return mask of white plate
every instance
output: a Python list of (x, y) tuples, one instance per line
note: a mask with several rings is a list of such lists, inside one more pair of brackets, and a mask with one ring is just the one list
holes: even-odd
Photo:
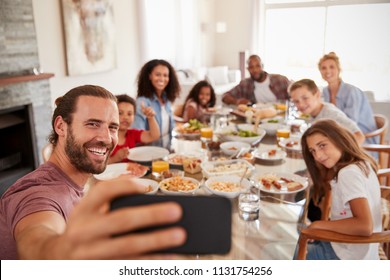
[[(287, 153), (286, 152), (279, 149), (271, 149), (267, 150), (259, 151), (255, 154), (255, 157), (262, 160), (271, 161), (276, 161), (284, 159), (287, 155)], [(270, 155), (269, 152), (271, 151), (275, 151), (275, 153), (274, 155)]]
[(229, 198), (234, 198), (238, 196), (240, 194), (241, 190), (250, 188), (251, 184), (248, 179), (243, 179), (241, 183), (241, 185), (242, 189), (238, 186), (236, 190), (232, 191), (228, 191), (216, 190), (215, 189), (211, 187), (213, 182), (219, 182), (223, 183), (225, 182), (229, 182), (237, 184), (240, 182), (241, 177), (236, 175), (225, 175), (223, 176), (218, 176), (212, 177), (207, 180), (206, 179), (205, 185), (208, 191), (216, 195), (223, 196)]
[(141, 178), (137, 178), (136, 181), (137, 182), (145, 186), (151, 186), (152, 190), (151, 190), (145, 194), (156, 194), (159, 188), (159, 186), (158, 182), (154, 181), (155, 180)]
[(180, 131), (176, 128), (174, 130), (177, 135), (182, 136), (188, 139), (198, 139), (200, 136), (201, 135), (200, 132), (188, 133), (184, 133)]
[[(288, 150), (300, 152), (302, 151), (301, 143), (300, 142), (300, 138), (296, 137), (292, 137), (288, 138), (281, 138), (279, 141), (279, 145), (284, 148)], [(289, 146), (290, 143), (295, 143), (291, 146)]]
[[(262, 191), (275, 194), (287, 194), (299, 192), (307, 188), (308, 186), (308, 179), (305, 177), (300, 176), (293, 173), (278, 172), (274, 172), (272, 173), (255, 174), (251, 179), (256, 182), (256, 184), (259, 188)], [(295, 190), (289, 191), (286, 186), (288, 184), (282, 180), (278, 180), (278, 181), (282, 186), (281, 190), (271, 185), (271, 187), (267, 188), (260, 182), (262, 177), (266, 176), (267, 175), (273, 175), (279, 178), (285, 178), (301, 184), (303, 186), (300, 188)]]
[[(149, 168), (140, 165), (136, 163), (132, 163), (128, 162), (130, 163), (119, 163), (111, 164), (107, 165), (107, 166), (104, 172), (100, 174), (95, 174), (94, 177), (99, 180), (109, 180), (117, 177), (124, 174), (132, 174), (136, 177), (142, 177), (147, 173), (148, 169)], [(143, 172), (137, 172), (137, 174), (133, 173), (130, 167), (133, 166), (141, 169), (139, 170)]]
[[(199, 187), (199, 181), (190, 177), (173, 177), (171, 178), (166, 179), (162, 180), (159, 184), (160, 191), (166, 194), (173, 195), (192, 195)], [(190, 190), (168, 190), (165, 188), (164, 187), (165, 184), (171, 182), (169, 181), (172, 181), (177, 180), (184, 181), (184, 185), (186, 181), (190, 181), (195, 184), (195, 188)]]
[(128, 159), (133, 161), (140, 162), (149, 162), (155, 159), (162, 158), (168, 155), (170, 151), (166, 149), (161, 147), (151, 146), (143, 146), (141, 147), (136, 147), (129, 150), (129, 154)]
[(231, 108), (224, 107), (222, 108), (217, 108), (216, 111), (208, 111), (204, 112), (204, 114), (211, 115), (219, 115), (223, 116), (228, 115), (234, 110)]

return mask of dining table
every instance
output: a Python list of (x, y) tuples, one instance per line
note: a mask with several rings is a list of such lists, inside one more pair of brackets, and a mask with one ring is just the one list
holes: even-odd
[[(227, 254), (189, 255), (185, 258), (194, 259), (217, 260), (286, 260), (293, 259), (295, 249), (298, 241), (300, 228), (305, 227), (310, 190), (310, 186), (300, 191), (289, 193), (274, 193), (260, 190), (260, 203), (259, 218), (250, 221), (245, 220), (239, 215), (238, 206), (238, 197), (231, 198), (232, 211), (231, 248)], [(275, 149), (286, 151), (286, 156), (279, 160), (265, 160), (255, 156), (252, 162), (254, 169), (253, 173), (257, 174), (280, 172), (295, 174), (304, 177), (308, 177), (305, 163), (300, 151), (285, 149), (279, 146), (275, 135), (265, 135), (257, 145), (252, 148), (252, 153), (256, 155), (263, 151)], [(179, 154), (191, 151), (202, 151), (206, 157), (210, 155), (210, 151), (202, 147), (202, 140), (198, 137), (182, 137), (178, 135), (174, 135), (172, 143), (172, 151)], [(194, 178), (200, 182), (200, 186), (194, 195), (214, 195), (204, 185), (206, 179), (203, 172), (192, 174), (185, 172), (184, 176)], [(149, 171), (143, 178), (154, 179)], [(228, 120), (238, 122), (242, 121), (233, 117)], [(218, 140), (218, 135), (213, 135), (214, 139)], [(159, 189), (157, 195), (163, 195)], [(91, 185), (97, 179), (92, 179)]]
[[(299, 229), (306, 226), (307, 209), (310, 193), (310, 186), (301, 191), (290, 193), (273, 193), (260, 191), (260, 209), (258, 219), (251, 221), (243, 220), (239, 214), (238, 205), (238, 198), (231, 199), (232, 205), (232, 243), (230, 252), (223, 255), (203, 255), (189, 256), (189, 258), (200, 259), (223, 260), (255, 260), (259, 259), (270, 260), (288, 260), (293, 258), (299, 235)], [(303, 177), (308, 177), (306, 166), (300, 151), (285, 149), (286, 157), (280, 160), (275, 161), (265, 160), (255, 157), (253, 164), (255, 168), (254, 172), (259, 174), (280, 172), (296, 174)], [(201, 144), (199, 139), (188, 139), (181, 137), (174, 138), (173, 145), (179, 153), (187, 151), (193, 151), (201, 148)], [(277, 139), (275, 135), (265, 135), (260, 142), (253, 150), (253, 154), (258, 154), (262, 151), (266, 151), (276, 149), (283, 149), (277, 144)], [(204, 186), (204, 173), (190, 174), (186, 173), (185, 176), (193, 177), (200, 181), (201, 187), (196, 191), (196, 195), (213, 195)]]

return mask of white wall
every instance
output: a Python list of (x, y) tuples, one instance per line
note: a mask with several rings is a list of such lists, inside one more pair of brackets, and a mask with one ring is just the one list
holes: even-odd
[(56, 98), (64, 94), (73, 87), (86, 84), (96, 84), (106, 88), (115, 94), (127, 93), (135, 97), (136, 93), (135, 79), (140, 68), (137, 19), (137, 2), (125, 0), (114, 0), (114, 15), (116, 27), (117, 53), (117, 67), (115, 70), (94, 74), (69, 77), (66, 73), (66, 64), (65, 43), (61, 12), (61, 0), (32, 0), (33, 2), (35, 25), (37, 36), (40, 65), (44, 72), (54, 73), (55, 77), (50, 80), (50, 84), (53, 104)]
[[(135, 79), (141, 67), (137, 5), (137, 0), (114, 0), (114, 15), (116, 26), (117, 69), (110, 71), (86, 75), (74, 76), (67, 76), (66, 65), (65, 36), (63, 28), (61, 10), (61, 0), (33, 0), (35, 25), (37, 36), (40, 65), (44, 72), (54, 73), (55, 77), (50, 80), (53, 105), (55, 99), (74, 87), (85, 84), (97, 84), (107, 88), (115, 94), (127, 93), (135, 97), (136, 93)], [(200, 13), (202, 28), (202, 53), (199, 65), (208, 66), (227, 65), (231, 68), (239, 69), (239, 52), (248, 49), (250, 45), (250, 0), (200, 0)], [(215, 22), (226, 22), (227, 33), (215, 33)]]
[(226, 22), (227, 29), (226, 33), (217, 33), (216, 36), (215, 56), (214, 65), (227, 65), (233, 69), (239, 69), (239, 52), (251, 49), (250, 48), (251, 40), (250, 36), (251, 34), (251, 0), (216, 0), (216, 15), (215, 22)]

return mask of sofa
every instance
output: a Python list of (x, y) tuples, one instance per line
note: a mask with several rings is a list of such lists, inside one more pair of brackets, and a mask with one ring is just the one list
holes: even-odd
[(241, 71), (236, 69), (229, 69), (228, 66), (216, 66), (214, 67), (201, 67), (194, 69), (185, 69), (177, 70), (177, 74), (181, 88), (180, 96), (175, 102), (175, 104), (183, 104), (190, 91), (194, 85), (198, 82), (202, 80), (206, 80), (212, 85), (217, 96), (217, 104), (221, 104), (221, 95), (235, 86), (240, 82), (241, 76)]

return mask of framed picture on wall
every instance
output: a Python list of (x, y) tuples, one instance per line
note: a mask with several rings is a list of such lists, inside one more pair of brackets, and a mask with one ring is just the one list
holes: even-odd
[(108, 0), (62, 0), (63, 21), (65, 34), (67, 65), (68, 75), (73, 76), (93, 73), (111, 70), (116, 67), (115, 32), (113, 9), (112, 5), (114, 1)]

